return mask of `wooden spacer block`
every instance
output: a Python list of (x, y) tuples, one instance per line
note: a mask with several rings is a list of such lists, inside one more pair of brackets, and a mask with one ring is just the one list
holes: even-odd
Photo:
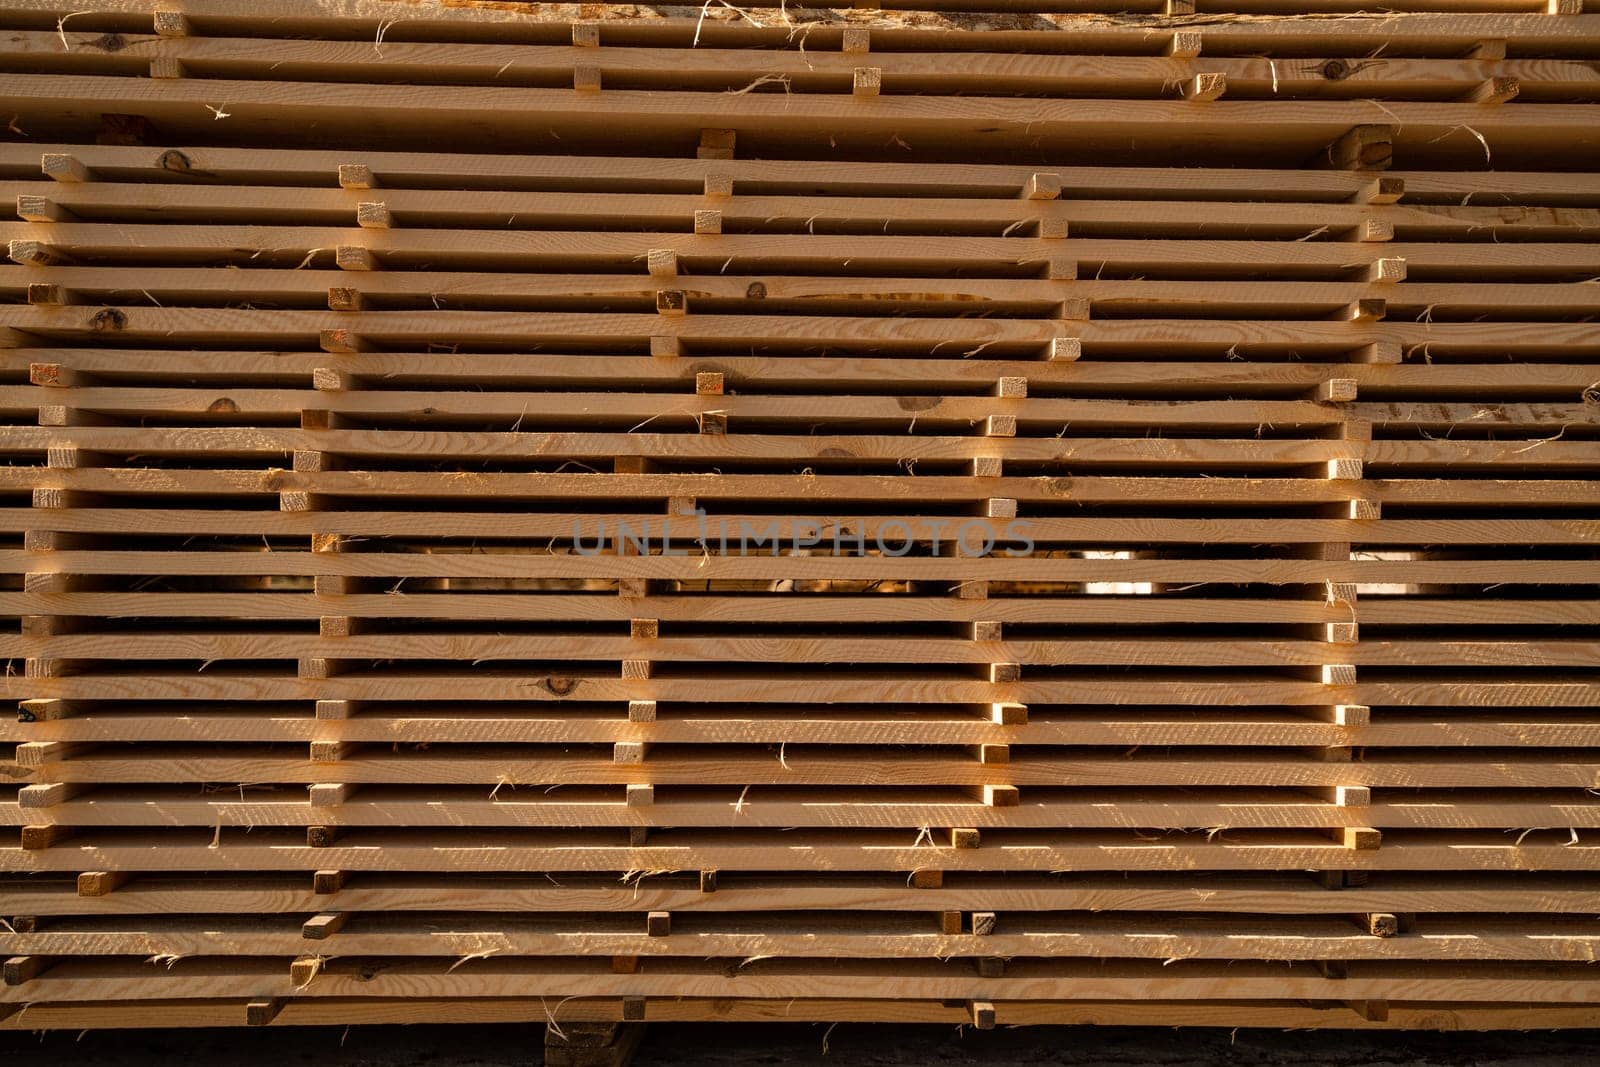
[(1195, 14), (1196, 8), (1195, 0), (1165, 0), (1165, 16), (1172, 17), (1191, 16)]
[(669, 317), (681, 317), (687, 313), (686, 295), (682, 290), (662, 289), (656, 292), (656, 310), (659, 315)]
[(652, 618), (636, 618), (630, 620), (630, 637), (635, 640), (656, 640), (659, 635), (659, 620)]
[(1392, 162), (1396, 126), (1380, 124), (1363, 124), (1354, 127), (1331, 143), (1316, 157), (1315, 162), (1326, 167), (1349, 170), (1387, 170)]
[(842, 32), (841, 51), (845, 53), (854, 54), (866, 53), (870, 51), (870, 29), (866, 27), (845, 27)]
[(599, 67), (587, 66), (578, 66), (574, 68), (573, 85), (574, 90), (580, 92), (599, 92), (602, 87), (602, 75)]
[(131, 880), (132, 875), (127, 872), (92, 871), (80, 873), (77, 878), (76, 889), (77, 895), (81, 897), (98, 897), (108, 895)]
[(1520, 93), (1520, 85), (1517, 78), (1500, 76), (1491, 78), (1482, 83), (1463, 98), (1464, 102), (1487, 104), (1501, 104), (1514, 98)]
[(56, 741), (30, 741), (15, 745), (14, 760), (17, 766), (35, 768), (71, 759), (80, 747), (66, 742)]
[(733, 194), (733, 178), (725, 174), (707, 174), (704, 179), (703, 195), (709, 198), (730, 198)]
[(912, 888), (927, 889), (941, 888), (943, 884), (943, 871), (939, 869), (921, 869), (910, 872), (908, 881)]
[(643, 680), (651, 677), (651, 661), (644, 659), (623, 659), (621, 663), (621, 679), (626, 680)]
[(1327, 461), (1326, 468), (1326, 477), (1331, 480), (1356, 480), (1362, 478), (1363, 465), (1361, 459), (1347, 458), (1335, 458)]
[(49, 244), (34, 240), (14, 239), (9, 242), (7, 248), (9, 258), (18, 264), (37, 266), (49, 266), (61, 262), (61, 258)]
[(711, 893), (716, 891), (718, 887), (718, 871), (713, 869), (708, 869), (699, 871), (699, 889), (701, 893)]
[(1009, 784), (984, 784), (982, 788), (982, 798), (984, 805), (992, 807), (1014, 807), (1020, 805), (1020, 794), (1017, 787)]
[(1090, 300), (1083, 298), (1074, 298), (1063, 300), (1058, 307), (1057, 318), (1064, 321), (1088, 321), (1091, 317), (1092, 305)]
[(1357, 231), (1357, 238), (1360, 242), (1369, 243), (1377, 243), (1393, 241), (1395, 234), (1393, 224), (1385, 219), (1362, 219)]
[(380, 229), (389, 229), (393, 224), (392, 214), (386, 202), (376, 201), (364, 201), (357, 204), (357, 221), (358, 225), (365, 228)]
[(1025, 725), (1028, 721), (1028, 710), (1026, 705), (1012, 702), (995, 702), (990, 705), (990, 720), (996, 724), (1005, 725)]
[(313, 872), (313, 895), (330, 895), (336, 893), (345, 886), (347, 879), (347, 872), (340, 870), (320, 870)]
[(632, 722), (652, 722), (656, 721), (657, 705), (655, 700), (630, 700), (628, 707), (628, 719)]
[(67, 291), (52, 283), (35, 283), (27, 283), (26, 290), (26, 299), (28, 304), (32, 306), (54, 306), (69, 303)]
[(369, 166), (357, 164), (344, 164), (338, 166), (337, 171), (338, 182), (341, 187), (347, 189), (367, 189), (376, 188), (377, 184)]
[(337, 661), (322, 657), (303, 657), (297, 661), (299, 678), (314, 680), (324, 680), (335, 675)]
[(595, 23), (574, 23), (572, 27), (572, 42), (575, 47), (598, 47), (600, 43), (599, 36), (599, 25)]
[(1001, 744), (979, 744), (977, 753), (979, 762), (986, 765), (1000, 765), (1009, 764), (1010, 745)]
[(647, 268), (651, 277), (661, 279), (669, 279), (677, 277), (678, 273), (677, 253), (673, 250), (667, 249), (652, 249), (647, 251), (646, 256)]
[(621, 1003), (621, 1016), (624, 1021), (643, 1021), (646, 1017), (646, 999), (642, 996), (623, 996)]
[[(323, 351), (336, 354), (351, 354), (368, 350), (369, 346), (357, 335), (347, 328), (343, 327), (319, 331), (319, 344)], [(325, 386), (317, 385), (319, 375), (323, 375), (326, 380), (340, 383), (325, 387), (331, 389), (343, 389), (348, 388), (347, 376), (340, 372), (325, 368), (314, 368), (313, 373), (313, 384), (320, 389)]]
[(681, 352), (680, 342), (676, 337), (660, 335), (650, 337), (650, 356), (661, 359), (677, 358)]
[(1352, 198), (1355, 202), (1379, 205), (1396, 203), (1403, 197), (1405, 189), (1404, 179), (1398, 177), (1384, 176), (1370, 181), (1361, 186)]
[(1015, 416), (1007, 415), (993, 415), (986, 418), (984, 424), (985, 436), (996, 437), (1015, 437), (1017, 428)]
[(1352, 704), (1333, 705), (1331, 716), (1333, 722), (1337, 725), (1351, 727), (1364, 727), (1370, 724), (1370, 707), (1366, 705)]
[(180, 38), (190, 36), (192, 32), (190, 23), (186, 15), (179, 11), (169, 10), (156, 10), (153, 14), (153, 25), (154, 31), (158, 36), (166, 38)]
[[(356, 388), (356, 381), (353, 375), (333, 368), (319, 367), (312, 370), (312, 385), (317, 391), (332, 392), (347, 391)], [(341, 331), (326, 331), (332, 333)]]
[(1369, 912), (1359, 918), (1363, 929), (1374, 937), (1393, 937), (1400, 932), (1400, 920), (1388, 912)]
[(1583, 14), (1584, 6), (1584, 0), (1547, 0), (1546, 7), (1547, 14), (1570, 16)]
[(1325, 582), (1325, 598), (1327, 603), (1334, 604), (1340, 603), (1347, 604), (1354, 604), (1357, 600), (1356, 584), (1350, 583)]
[(646, 807), (654, 804), (654, 788), (652, 784), (627, 784), (625, 791), (626, 805), (632, 807)]
[(1325, 664), (1320, 667), (1321, 684), (1332, 686), (1348, 686), (1356, 684), (1356, 666), (1351, 664)]
[(19, 788), (16, 795), (19, 808), (43, 808), (52, 807), (82, 793), (85, 785), (77, 783), (50, 782), (26, 785)]
[(1339, 807), (1366, 807), (1371, 805), (1371, 787), (1358, 785), (1348, 786), (1340, 786), (1322, 787), (1317, 790), (1318, 794), (1330, 803)]
[(1366, 276), (1366, 280), (1373, 283), (1386, 284), (1392, 284), (1405, 281), (1407, 274), (1406, 259), (1395, 257), (1380, 259), (1368, 266)]
[(283, 1004), (282, 998), (262, 998), (249, 1001), (246, 1006), (246, 1025), (251, 1026), (265, 1026), (270, 1024), (282, 1010)]
[(729, 129), (706, 128), (701, 130), (701, 137), (697, 151), (697, 158), (706, 159), (733, 159), (736, 148), (736, 131)]
[(338, 807), (345, 803), (354, 792), (356, 786), (346, 783), (319, 783), (308, 786), (308, 799), (310, 806), (318, 808), (329, 808)]
[(368, 271), (377, 269), (377, 262), (371, 251), (362, 246), (346, 245), (336, 246), (335, 258), (337, 267), (342, 270), (351, 271)]
[(1337, 830), (1337, 838), (1346, 849), (1366, 851), (1376, 850), (1381, 847), (1381, 832), (1375, 828), (1365, 827), (1344, 827)]
[(352, 742), (337, 740), (312, 740), (309, 744), (309, 757), (312, 762), (325, 763), (336, 763), (348, 757), (355, 747)]
[(1174, 33), (1165, 51), (1168, 56), (1175, 58), (1195, 58), (1201, 54), (1203, 37), (1199, 30), (1179, 30)]
[(1028, 378), (1006, 376), (998, 379), (995, 391), (995, 396), (1003, 398), (1025, 398), (1028, 394)]
[(980, 977), (989, 978), (1003, 978), (1006, 970), (1006, 960), (1001, 957), (981, 957), (976, 960), (976, 968)]
[(950, 832), (951, 847), (958, 849), (978, 849), (981, 844), (981, 832), (975, 828), (952, 828)]
[(1185, 98), (1194, 102), (1209, 102), (1219, 98), (1226, 92), (1226, 74), (1218, 72), (1199, 73), (1182, 86), (1182, 93)]
[(1003, 472), (1003, 460), (999, 457), (975, 457), (970, 462), (970, 475), (974, 477), (1001, 477)]
[(1353, 362), (1373, 364), (1398, 364), (1404, 361), (1404, 352), (1399, 342), (1379, 341), (1370, 343), (1358, 349), (1353, 354)]
[(1054, 338), (1050, 343), (1048, 358), (1051, 362), (1062, 361), (1079, 361), (1082, 356), (1082, 341), (1078, 338)]
[(71, 154), (55, 153), (43, 153), (41, 160), (41, 169), (44, 176), (59, 182), (87, 182), (92, 180), (91, 170)]
[(327, 292), (327, 304), (330, 311), (359, 311), (363, 309), (364, 303), (360, 290), (352, 287), (330, 287)]
[(291, 984), (297, 989), (301, 989), (309, 985), (321, 971), (325, 960), (319, 955), (303, 955), (292, 960), (290, 966), (290, 976)]
[(990, 498), (985, 501), (984, 508), (985, 516), (991, 518), (1016, 518), (1018, 503), (1015, 498)]
[(1330, 643), (1349, 644), (1357, 643), (1359, 626), (1354, 622), (1325, 623), (1325, 641)]
[(350, 701), (341, 699), (323, 699), (315, 701), (315, 718), (319, 720), (341, 720), (350, 718), (352, 709)]
[(612, 974), (631, 974), (638, 973), (639, 967), (639, 957), (634, 955), (613, 955), (610, 961)]
[(995, 933), (997, 925), (997, 913), (986, 911), (973, 911), (970, 924), (972, 934), (976, 936), (990, 936)]
[(74, 833), (73, 828), (57, 825), (21, 826), (20, 844), (23, 851), (42, 851), (71, 838)]
[(1380, 501), (1361, 499), (1350, 500), (1348, 518), (1362, 520), (1379, 520), (1382, 514)]
[(1022, 189), (1021, 198), (1029, 200), (1058, 200), (1062, 192), (1062, 181), (1058, 172), (1035, 172), (1026, 179)]
[(150, 60), (149, 69), (149, 76), (153, 79), (180, 79), (186, 75), (181, 61), (175, 58), (158, 56)]
[(880, 67), (856, 67), (853, 72), (853, 96), (860, 98), (870, 98), (879, 97), (881, 90), (882, 72)]
[(969, 624), (969, 640), (993, 642), (1002, 640), (1002, 623), (994, 621), (976, 621)]
[(46, 196), (23, 194), (16, 197), (16, 209), (18, 217), (29, 222), (47, 222), (60, 221), (67, 217), (67, 213)]
[(619, 764), (643, 764), (647, 750), (646, 742), (628, 741), (614, 742), (613, 762)]
[(1317, 392), (1317, 401), (1324, 403), (1348, 403), (1356, 400), (1358, 393), (1358, 383), (1356, 379), (1341, 378), (1329, 380), (1319, 384)]
[(980, 1030), (991, 1030), (995, 1028), (996, 1022), (995, 1007), (991, 1001), (970, 1001), (968, 1007), (974, 1028)]
[(989, 682), (993, 684), (1010, 684), (1020, 681), (1021, 664), (1015, 663), (990, 663), (987, 669)]
[(338, 840), (341, 832), (339, 827), (327, 825), (307, 825), (306, 830), (306, 843), (308, 848), (323, 848), (332, 847)]
[(71, 702), (53, 698), (42, 699), (32, 698), (19, 701), (17, 719), (18, 723), (29, 723), (58, 721), (73, 717), (77, 709)]
[(724, 394), (725, 382), (723, 372), (697, 372), (695, 381), (696, 395), (720, 396)]
[(26, 984), (51, 967), (55, 961), (47, 957), (29, 955), (6, 958), (0, 966), (0, 982), (9, 987)]
[(1059, 258), (1049, 258), (1045, 264), (1045, 277), (1049, 280), (1076, 280), (1078, 276), (1078, 266), (1076, 261)]
[(1064, 240), (1068, 235), (1068, 225), (1066, 219), (1055, 217), (1043, 217), (1038, 220), (1038, 230), (1037, 235), (1040, 239), (1051, 240)]
[(665, 937), (670, 935), (671, 925), (671, 913), (666, 911), (649, 911), (647, 915), (646, 931), (649, 937)]
[(723, 230), (723, 217), (721, 211), (713, 209), (694, 210), (693, 223), (695, 234), (721, 234)]
[(1367, 999), (1369, 1000), (1358, 1000), (1346, 1001), (1346, 1005), (1360, 1017), (1364, 1020), (1370, 1022), (1384, 1023), (1389, 1021), (1389, 1001), (1383, 1000)]
[(302, 925), (302, 937), (306, 939), (317, 940), (327, 939), (340, 930), (345, 924), (349, 913), (325, 913), (314, 916)]
[(939, 930), (942, 935), (958, 935), (964, 932), (964, 917), (962, 912), (954, 910), (946, 910), (938, 913)]

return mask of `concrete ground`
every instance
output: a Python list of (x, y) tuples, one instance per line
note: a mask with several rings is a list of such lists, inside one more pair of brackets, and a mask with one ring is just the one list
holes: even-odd
[[(1033, 1067), (1039, 1065), (1158, 1067), (1287, 1067), (1586, 1067), (1600, 1063), (1600, 1031), (1424, 1034), (1335, 1032), (1295, 1032), (1048, 1027), (985, 1032), (934, 1026), (846, 1025), (651, 1025), (635, 1063), (640, 1067), (791, 1065), (862, 1067), (869, 1065), (984, 1065), (988, 1067)], [(16, 1067), (70, 1063), (75, 1067), (310, 1067), (521, 1067), (541, 1062), (542, 1026), (467, 1025), (254, 1030), (124, 1031), (0, 1035), (0, 1064)]]

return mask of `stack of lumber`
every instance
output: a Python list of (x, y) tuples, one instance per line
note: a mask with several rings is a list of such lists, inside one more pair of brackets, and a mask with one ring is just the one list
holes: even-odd
[(9, 262), (0, 269), (0, 611), (9, 698), (0, 862), (0, 1028), (449, 1020), (767, 1019), (1522, 1028), (1600, 1023), (1600, 111), (1600, 17), (1574, 0), (1400, 0), (1376, 17), (1343, 0), (929, 0), (901, 9), (315, 0), (8, 0), (0, 16), (0, 176)]

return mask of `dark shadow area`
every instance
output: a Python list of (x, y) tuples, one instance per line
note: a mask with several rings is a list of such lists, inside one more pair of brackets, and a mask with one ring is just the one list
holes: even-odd
[[(690, 1067), (694, 1065), (887, 1065), (980, 1064), (992, 1067), (1126, 1065), (1274, 1067), (1305, 1064), (1335, 1067), (1576, 1067), (1600, 1062), (1600, 1031), (1456, 1033), (1053, 1027), (1002, 1029), (986, 1032), (940, 1025), (810, 1024), (653, 1024), (634, 1062), (640, 1067)], [(543, 1025), (468, 1025), (359, 1027), (61, 1032), (0, 1034), (0, 1063), (21, 1067), (69, 1062), (75, 1067), (292, 1067), (311, 1063), (324, 1067), (518, 1067), (542, 1062)]]

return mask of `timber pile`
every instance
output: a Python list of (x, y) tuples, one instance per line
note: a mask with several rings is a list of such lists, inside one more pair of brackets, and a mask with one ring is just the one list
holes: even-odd
[[(451, 1020), (833, 1019), (1327, 1026), (1547, 1027), (1600, 1022), (1600, 598), (1600, 19), (1573, 0), (1403, 0), (1379, 18), (1341, 1), (926, 3), (920, 11), (330, 0), (9, 0), (0, 18), (0, 162), (10, 263), (0, 270), (5, 690), (19, 702), (0, 856), (5, 1028)], [(952, 552), (950, 528), (1024, 523), (1032, 554)], [(705, 533), (744, 520), (783, 541), (742, 555)], [(794, 551), (809, 517), (831, 524), (818, 545)]]

